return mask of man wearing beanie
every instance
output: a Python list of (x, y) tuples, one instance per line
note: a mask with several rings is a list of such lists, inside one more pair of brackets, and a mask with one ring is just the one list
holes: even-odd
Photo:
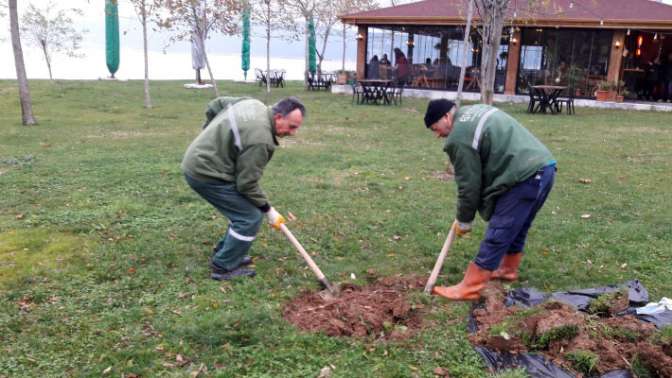
[(462, 236), (471, 231), (471, 225), (477, 210), (485, 221), (489, 222), (485, 237), (475, 258), (469, 265), (460, 284), (448, 287), (435, 287), (433, 293), (452, 300), (476, 300), (480, 298), (480, 292), (491, 278), (514, 282), (518, 277), (518, 269), (521, 261), (528, 232), (537, 213), (543, 205), (553, 185), (556, 169), (556, 163), (551, 153), (541, 142), (509, 115), (494, 107), (481, 104), (459, 108), (451, 101), (444, 99), (430, 100), (424, 119), (425, 125), (439, 137), (446, 138), (444, 149), (454, 166), (457, 194), (456, 235)]
[(227, 280), (237, 277), (250, 277), (255, 275), (255, 271), (246, 267), (253, 262), (247, 254), (255, 238), (265, 213), (270, 225), (278, 230), (285, 221), (284, 217), (271, 206), (266, 195), (259, 185), (265, 167), (271, 159), (278, 143), (276, 137), (293, 136), (302, 124), (305, 113), (305, 106), (296, 97), (288, 97), (269, 107), (254, 98), (219, 97), (208, 104), (204, 129), (187, 149), (181, 165), (186, 180), (192, 189), (230, 220), (228, 229), (215, 248), (210, 262), (211, 278), (215, 280)]

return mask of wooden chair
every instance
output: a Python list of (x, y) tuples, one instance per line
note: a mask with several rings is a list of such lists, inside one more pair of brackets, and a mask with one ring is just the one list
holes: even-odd
[(567, 87), (567, 96), (558, 97), (555, 101), (556, 108), (558, 112), (562, 111), (563, 106), (565, 106), (568, 115), (575, 114), (574, 101), (575, 89), (571, 87)]

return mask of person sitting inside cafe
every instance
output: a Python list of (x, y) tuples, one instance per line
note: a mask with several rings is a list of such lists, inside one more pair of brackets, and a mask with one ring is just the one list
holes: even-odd
[(391, 64), (388, 58), (387, 54), (383, 54), (382, 58), (379, 61), (379, 78), (385, 80), (387, 80), (389, 76), (389, 72), (391, 67)]
[(370, 79), (378, 79), (379, 77), (379, 60), (377, 55), (373, 55), (368, 65), (367, 78)]
[(402, 85), (408, 83), (409, 75), (410, 71), (408, 61), (406, 57), (399, 47), (394, 49), (395, 57), (395, 69), (396, 73), (397, 83)]

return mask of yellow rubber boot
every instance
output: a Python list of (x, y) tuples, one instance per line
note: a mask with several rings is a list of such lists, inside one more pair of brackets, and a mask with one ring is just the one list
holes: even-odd
[(465, 300), (467, 301), (480, 299), (480, 292), (489, 280), (492, 272), (488, 270), (482, 269), (472, 262), (471, 262), (466, 271), (463, 279), (459, 284), (448, 287), (435, 287), (432, 292), (436, 295), (452, 300)]
[(506, 254), (502, 260), (498, 269), (494, 271), (491, 277), (493, 279), (501, 280), (506, 281), (516, 281), (518, 278), (518, 270), (523, 256), (523, 252), (519, 252), (511, 254)]

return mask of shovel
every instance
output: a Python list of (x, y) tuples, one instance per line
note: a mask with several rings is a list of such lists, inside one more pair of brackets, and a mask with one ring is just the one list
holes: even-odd
[(338, 289), (334, 286), (333, 286), (314, 261), (295, 237), (285, 224), (281, 224), (280, 228), (285, 235), (298, 251), (315, 275), (320, 283), (326, 290), (319, 293), (320, 296), (324, 299), (332, 299), (338, 295)]
[(427, 282), (424, 291), (427, 294), (431, 294), (433, 288), (436, 283), (439, 274), (441, 270), (446, 256), (455, 237), (455, 232), (457, 224), (453, 222), (449, 233), (444, 243), (433, 269)]

